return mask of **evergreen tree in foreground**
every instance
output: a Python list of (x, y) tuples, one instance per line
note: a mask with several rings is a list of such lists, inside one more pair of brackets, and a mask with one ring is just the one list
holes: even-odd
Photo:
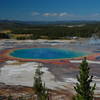
[(35, 89), (35, 93), (37, 96), (37, 100), (48, 100), (48, 92), (45, 86), (45, 83), (42, 82), (41, 77), (43, 73), (40, 69), (41, 67), (40, 65), (36, 70), (34, 80), (34, 84), (33, 88)]
[(10, 94), (8, 97), (8, 100), (13, 100), (12, 96)]
[(77, 75), (78, 84), (77, 82), (75, 88), (74, 86), (76, 93), (77, 91), (77, 94), (74, 99), (75, 100), (93, 100), (94, 91), (96, 86), (96, 85), (95, 83), (93, 87), (92, 88), (91, 84), (93, 76), (89, 76), (90, 67), (89, 69), (88, 64), (86, 60), (86, 57), (85, 57), (80, 65), (80, 71), (78, 77)]

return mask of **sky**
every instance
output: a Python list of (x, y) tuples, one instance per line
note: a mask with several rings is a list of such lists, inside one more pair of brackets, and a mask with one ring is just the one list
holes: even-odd
[(100, 0), (0, 0), (0, 19), (3, 20), (7, 19), (10, 20), (15, 20), (32, 21), (53, 21), (76, 20), (100, 20)]

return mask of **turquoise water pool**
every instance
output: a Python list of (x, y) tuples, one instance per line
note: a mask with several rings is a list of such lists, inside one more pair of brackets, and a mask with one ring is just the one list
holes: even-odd
[(31, 48), (27, 49), (18, 49), (10, 53), (11, 56), (20, 58), (29, 59), (58, 59), (73, 58), (83, 56), (84, 56), (88, 55), (84, 52), (79, 52), (68, 50), (61, 49), (51, 48)]

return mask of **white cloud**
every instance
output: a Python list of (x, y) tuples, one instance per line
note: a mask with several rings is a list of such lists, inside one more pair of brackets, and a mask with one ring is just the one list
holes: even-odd
[(58, 14), (56, 13), (44, 13), (43, 16), (58, 16)]
[(72, 15), (65, 12), (62, 13), (60, 13), (59, 16), (61, 17), (65, 16), (69, 16)]
[(50, 13), (44, 13), (43, 16), (50, 16)]
[(62, 17), (67, 16), (71, 16), (71, 14), (64, 12), (60, 13), (44, 13), (43, 16), (47, 16), (56, 17)]
[(36, 11), (32, 12), (32, 16), (36, 16), (41, 14), (38, 12), (34, 12)]
[(80, 20), (93, 20), (98, 19), (96, 20), (100, 19), (100, 13), (89, 14), (85, 15), (77, 15), (79, 14), (75, 15), (77, 14), (72, 14), (65, 12), (58, 12), (60, 13), (56, 12), (47, 12), (43, 13), (41, 12), (33, 11), (32, 14), (32, 16), (41, 16), (39, 17), (43, 18), (43, 16), (48, 18), (51, 17), (51, 19), (54, 18), (63, 19), (61, 18), (65, 19), (69, 19)]

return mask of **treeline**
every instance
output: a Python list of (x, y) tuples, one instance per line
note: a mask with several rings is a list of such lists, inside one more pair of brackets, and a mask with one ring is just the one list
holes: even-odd
[[(10, 37), (10, 38), (14, 38), (12, 37), (11, 36), (15, 36), (16, 38), (17, 39), (39, 39), (37, 38), (44, 39), (67, 39), (68, 37), (72, 37), (76, 36), (77, 37), (81, 37), (85, 38), (90, 37), (94, 34), (97, 34), (100, 38), (100, 25), (99, 23), (97, 24), (86, 24), (82, 26), (76, 25), (46, 25), (36, 26), (32, 25), (34, 26), (30, 25), (28, 26), (25, 24), (21, 25), (14, 27), (16, 26), (12, 26), (12, 29), (9, 30), (11, 30)], [(24, 36), (17, 36), (21, 34), (24, 34)], [(31, 35), (27, 37), (26, 34), (30, 34)], [(8, 35), (9, 37), (9, 34)]]
[(94, 35), (94, 33), (97, 34), (99, 37), (100, 35), (99, 31), (100, 33), (100, 26), (98, 25), (84, 25), (86, 26), (79, 27), (75, 26), (71, 27), (63, 26), (47, 26), (35, 27), (28, 29), (13, 30), (12, 33), (13, 34), (31, 34), (34, 36), (30, 38), (35, 39), (40, 38), (55, 39), (62, 39), (62, 38), (66, 39), (68, 37), (75, 37), (73, 36), (88, 38), (86, 37), (91, 37), (93, 33)]
[(5, 33), (0, 33), (0, 39), (10, 39), (10, 35), (9, 35)]

